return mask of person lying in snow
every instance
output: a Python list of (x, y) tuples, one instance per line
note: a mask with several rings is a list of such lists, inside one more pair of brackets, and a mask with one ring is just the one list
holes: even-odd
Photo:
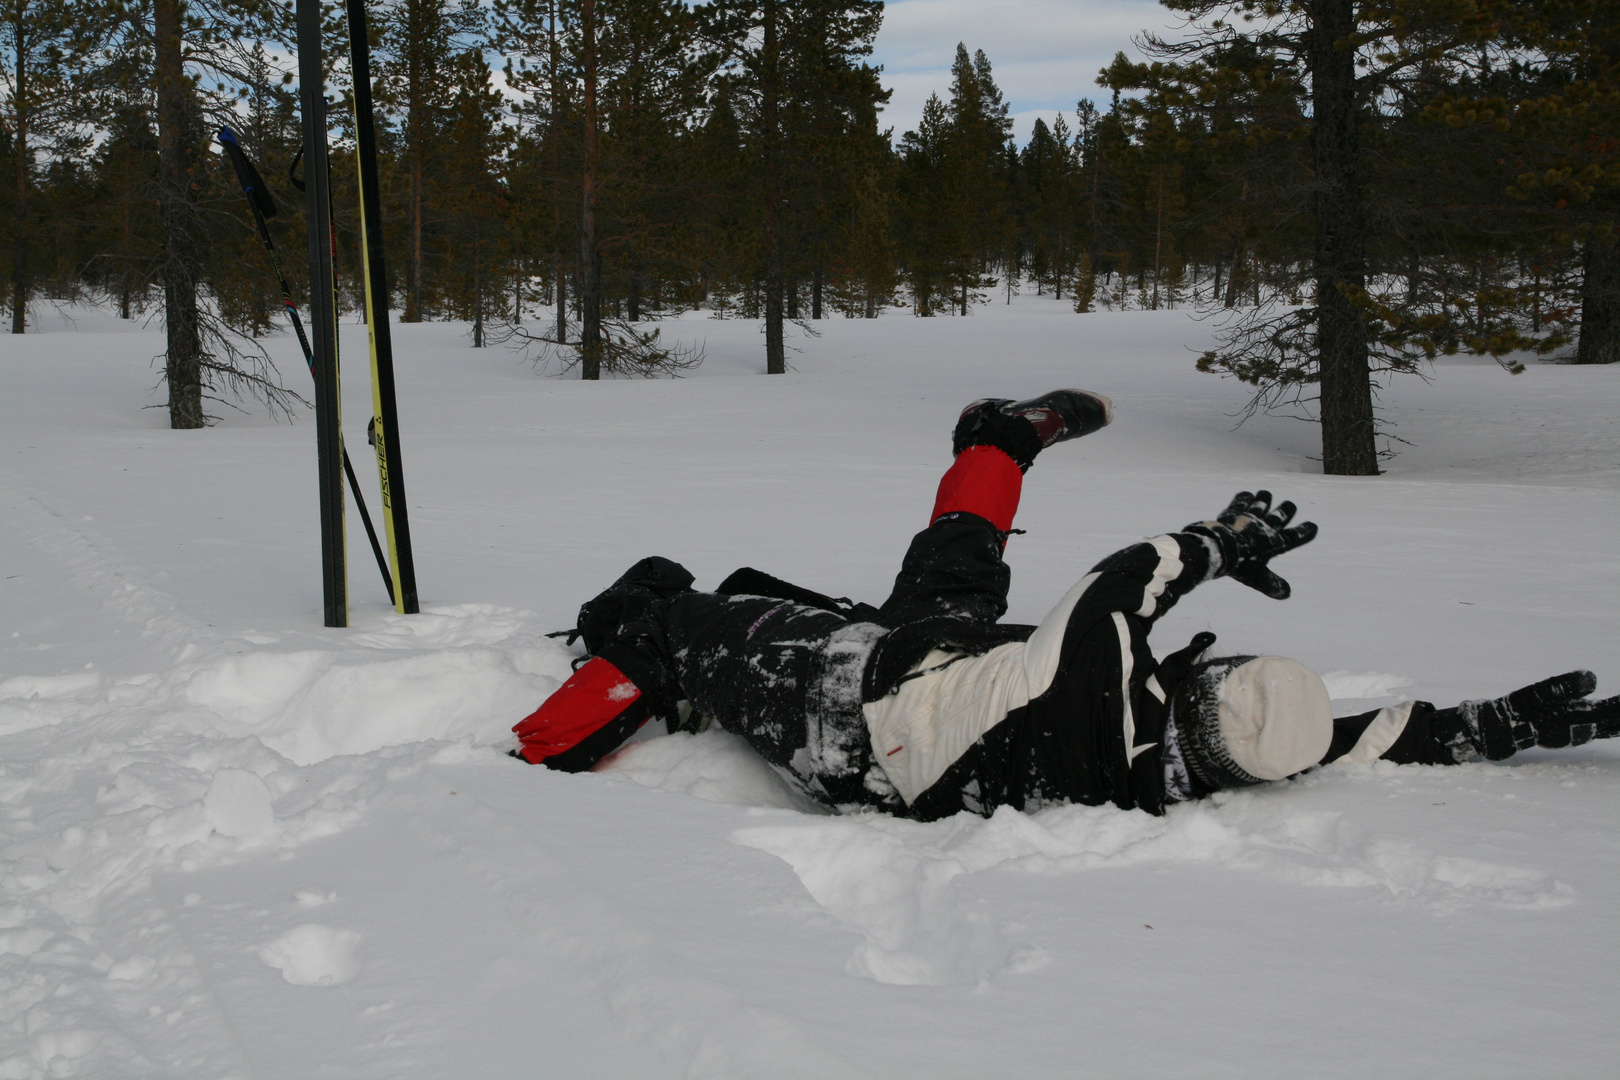
[(1528, 746), (1563, 747), (1620, 735), (1620, 697), (1592, 702), (1593, 673), (1572, 671), (1497, 698), (1440, 709), (1419, 700), (1335, 720), (1323, 680), (1295, 660), (1275, 656), (1202, 657), (1216, 635), (1199, 632), (1188, 645), (1157, 661), (1147, 643), (1154, 622), (1197, 584), (1226, 576), (1280, 601), (1291, 593), (1269, 560), (1311, 541), (1318, 529), (1265, 491), (1240, 492), (1219, 516), (1126, 548), (1099, 562), (1036, 626), (1003, 624), (1011, 572), (1002, 559), (1027, 470), (1044, 448), (1097, 431), (1112, 421), (1112, 402), (1098, 393), (1062, 389), (1028, 401), (984, 399), (967, 406), (953, 431), (954, 462), (940, 483), (930, 525), (912, 540), (889, 598), (879, 608), (824, 596), (745, 567), (710, 592), (693, 591), (693, 575), (665, 557), (645, 558), (583, 607), (569, 641), (582, 636), (588, 652), (569, 679), (514, 730), (520, 741), (512, 756), (565, 771), (588, 770), (650, 719), (662, 719), (670, 731), (697, 730), (711, 720), (736, 734), (817, 800), (837, 808), (869, 807), (924, 820), (1007, 805), (1027, 811), (1070, 801), (1149, 811), (1224, 789), (1279, 779), (1336, 760), (1438, 764), (1503, 759)]

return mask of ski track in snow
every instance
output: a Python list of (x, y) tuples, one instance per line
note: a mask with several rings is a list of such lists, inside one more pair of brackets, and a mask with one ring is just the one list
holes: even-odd
[[(0, 876), (7, 901), (0, 914), (0, 1023), (27, 1032), (28, 1052), (0, 1057), (0, 1077), (71, 1074), (87, 1058), (140, 1072), (210, 1075), (232, 1072), (243, 1064), (222, 1035), (220, 1017), (172, 923), (150, 898), (151, 873), (166, 869), (189, 870), (292, 847), (355, 826), (369, 801), (433, 752), (394, 749), (420, 740), (499, 739), (504, 718), (555, 689), (568, 670), (568, 655), (531, 628), (533, 617), (483, 604), (431, 608), (418, 617), (393, 617), (348, 639), (345, 648), (277, 653), (263, 649), (264, 634), (213, 634), (106, 552), (106, 546), (8, 484), (0, 489), (12, 535), (59, 560), (74, 586), (103, 597), (102, 612), (170, 661), (168, 669), (113, 680), (96, 673), (0, 678), (0, 733), (25, 750), (0, 767), (0, 801), (8, 819)], [(264, 792), (265, 809), (244, 808), (242, 794), (221, 794), (222, 781), (245, 778)], [(184, 1045), (191, 1056), (165, 1059), (164, 1044)], [(85, 1018), (117, 1018), (117, 1027), (82, 1026)], [(243, 827), (242, 818), (261, 816), (267, 823)]]
[[(729, 733), (641, 738), (584, 778), (523, 769), (501, 755), (511, 726), (567, 676), (572, 652), (543, 637), (583, 599), (649, 547), (632, 532), (580, 554), (588, 569), (547, 572), (543, 612), (482, 602), (431, 604), (410, 618), (357, 602), (354, 629), (330, 632), (290, 619), (211, 625), (219, 605), (173, 568), (156, 571), (127, 522), (88, 520), (37, 466), (0, 469), (0, 558), (39, 588), (3, 629), (42, 638), (12, 649), (0, 695), (0, 1079), (49, 1076), (450, 1075), (528, 1075), (538, 1059), (561, 1075), (777, 1076), (1070, 1075), (1077, 1055), (1091, 1053), (1099, 1074), (1285, 1075), (1290, 1057), (1229, 1055), (1231, 1068), (1201, 1069), (1195, 1041), (1118, 1039), (1104, 1005), (1082, 1039), (1043, 1018), (1042, 1003), (1085, 995), (1092, 964), (1130, 993), (1128, 971), (1154, 953), (1089, 937), (1071, 898), (1091, 896), (1098, 925), (1114, 926), (1107, 896), (1201, 881), (1218, 913), (1256, 904), (1283, 931), (1376, 941), (1381, 923), (1403, 943), (1474, 934), (1503, 950), (1535, 927), (1576, 926), (1549, 946), (1577, 981), (1537, 999), (1583, 1035), (1562, 1062), (1564, 1075), (1599, 1075), (1616, 1042), (1591, 1024), (1614, 1009), (1585, 994), (1612, 981), (1615, 905), (1620, 879), (1613, 823), (1620, 785), (1609, 749), (1444, 770), (1349, 765), (1151, 815), (1080, 806), (920, 824), (868, 814), (829, 818)], [(1593, 554), (1588, 595), (1535, 564), (1513, 585), (1485, 550), (1472, 578), (1424, 544), (1430, 498), (1500, 526), (1549, 494), (1498, 483), (1543, 472), (1596, 488), (1610, 503), (1572, 521), (1574, 551), (1615, 521), (1612, 465), (1599, 465), (1614, 432), (1536, 428), (1531, 464), (1470, 442), (1459, 478), (1492, 494), (1457, 496), (1421, 471), (1441, 451), (1425, 447), (1379, 483), (1401, 510), (1334, 485), (1366, 517), (1349, 565), (1377, 577), (1372, 545), (1433, 604), (1392, 627), (1347, 577), (1332, 594), (1359, 647), (1325, 678), (1341, 712), (1377, 707), (1408, 693), (1455, 694), (1446, 661), (1470, 677), (1516, 659), (1499, 638), (1470, 641), (1478, 626), (1572, 624), (1568, 641), (1615, 641), (1613, 555)], [(808, 538), (769, 568), (837, 592), (841, 560), (869, 593), (882, 587), (888, 563), (863, 548), (905, 538), (909, 507), (845, 550)], [(1116, 506), (1098, 538), (1032, 534), (1016, 571), (1015, 607), (1062, 591), (1029, 567), (1073, 569), (1072, 548), (1131, 541), (1163, 509)], [(1276, 617), (1259, 601), (1226, 593), (1228, 611), (1184, 602), (1166, 637), (1219, 622), (1237, 651)], [(682, 437), (700, 444), (761, 404), (712, 379), (718, 395)], [(944, 427), (956, 398), (995, 379), (952, 375), (939, 400), (907, 401), (900, 426)], [(1431, 1029), (1394, 1026), (1386, 1059), (1446, 1075)], [(705, 528), (680, 532), (705, 569), (756, 561), (746, 520), (730, 544), (708, 551)], [(1177, 487), (1173, 434), (1167, 456), (1135, 463), (1135, 483)], [(918, 450), (894, 435), (909, 478), (938, 468), (939, 438)], [(1313, 571), (1309, 549), (1296, 562), (1296, 592), (1339, 580), (1345, 566)], [(1260, 458), (1253, 428), (1231, 435), (1244, 484)], [(76, 640), (107, 656), (76, 670), (51, 670)], [(1464, 409), (1435, 427), (1435, 442), (1476, 437)], [(1057, 474), (1054, 503), (1028, 499), (1032, 526), (1077, 490)], [(1537, 1058), (1537, 1035), (1521, 1033), (1502, 1068)], [(1514, 995), (1503, 982), (1470, 1015), (1497, 1016)], [(1324, 478), (1297, 477), (1329, 516), (1336, 507)], [(1176, 979), (1210, 992), (1203, 970), (1165, 962)], [(1468, 624), (1469, 609), (1513, 607), (1502, 623)], [(748, 519), (757, 491), (724, 500), (726, 514)], [(1590, 490), (1551, 492), (1558, 506), (1588, 506)], [(1185, 1005), (1161, 980), (1142, 1001)], [(1591, 945), (1598, 973), (1580, 967), (1571, 940)], [(857, 447), (832, 467), (862, 469), (872, 454)], [(467, 597), (502, 597), (505, 570)], [(1357, 1039), (1326, 1024), (1317, 1038), (1348, 1047)], [(1197, 955), (1198, 939), (1178, 938), (1175, 957)], [(779, 473), (816, 488), (815, 471)], [(319, 593), (316, 577), (286, 587)]]

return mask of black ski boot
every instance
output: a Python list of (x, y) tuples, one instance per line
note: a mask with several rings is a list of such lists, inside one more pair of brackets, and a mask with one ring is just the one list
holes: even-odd
[(994, 446), (1005, 452), (1026, 472), (1040, 451), (1055, 444), (1087, 435), (1108, 425), (1112, 418), (1111, 400), (1101, 394), (1075, 389), (1059, 389), (1030, 400), (1016, 402), (1009, 399), (981, 399), (970, 404), (962, 413), (953, 433), (953, 455), (973, 446)]

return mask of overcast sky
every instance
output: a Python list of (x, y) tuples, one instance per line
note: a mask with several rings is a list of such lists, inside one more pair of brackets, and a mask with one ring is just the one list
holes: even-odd
[(888, 0), (872, 62), (883, 65), (883, 85), (895, 91), (879, 125), (894, 127), (894, 139), (916, 126), (929, 92), (948, 98), (950, 66), (959, 40), (972, 52), (981, 48), (991, 60), (994, 76), (1011, 107), (1018, 143), (1026, 141), (1036, 115), (1051, 123), (1058, 111), (1072, 114), (1078, 99), (1087, 96), (1103, 106), (1107, 95), (1095, 82), (1096, 74), (1120, 50), (1136, 57), (1130, 38), (1144, 29), (1166, 30), (1173, 15), (1153, 0)]

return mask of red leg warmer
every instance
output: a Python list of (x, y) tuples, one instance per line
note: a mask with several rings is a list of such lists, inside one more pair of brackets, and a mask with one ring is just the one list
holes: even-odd
[(1023, 474), (1011, 457), (999, 448), (988, 446), (973, 446), (962, 451), (940, 482), (930, 523), (948, 513), (959, 512), (972, 513), (989, 521), (1002, 533), (1010, 529), (1019, 504)]

